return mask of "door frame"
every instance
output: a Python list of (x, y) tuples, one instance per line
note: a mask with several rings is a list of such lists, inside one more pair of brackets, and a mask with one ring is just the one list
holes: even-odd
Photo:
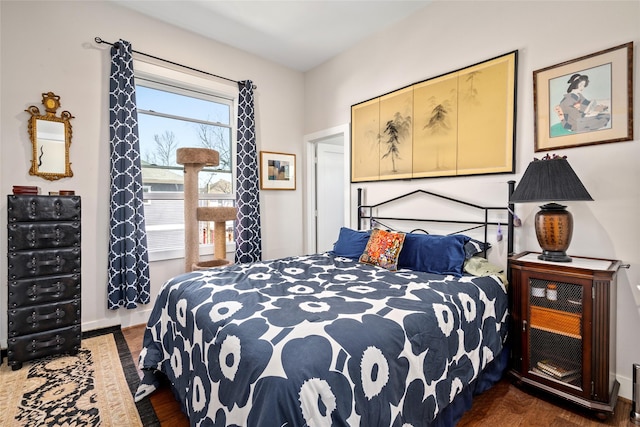
[(350, 200), (350, 151), (349, 147), (350, 135), (350, 128), (348, 123), (303, 136), (306, 161), (305, 174), (305, 230), (304, 247), (307, 254), (316, 253), (316, 221), (315, 217), (316, 207), (316, 181), (315, 152), (316, 144), (327, 139), (341, 138), (344, 151), (344, 184), (343, 193), (345, 209), (343, 223), (345, 226), (349, 226), (351, 209)]

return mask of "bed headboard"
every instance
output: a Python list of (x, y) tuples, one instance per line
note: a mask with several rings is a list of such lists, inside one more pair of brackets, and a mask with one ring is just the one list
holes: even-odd
[[(437, 223), (453, 225), (459, 225), (463, 228), (448, 234), (460, 234), (471, 230), (482, 229), (484, 233), (484, 242), (488, 242), (488, 227), (502, 225), (495, 221), (490, 221), (489, 212), (494, 211), (507, 211), (507, 248), (508, 256), (513, 255), (514, 241), (514, 222), (513, 218), (514, 212), (514, 204), (509, 202), (504, 206), (483, 206), (448, 196), (420, 189), (371, 205), (363, 204), (363, 189), (358, 187), (357, 192), (357, 228), (361, 231), (363, 222), (368, 219), (370, 228), (377, 224), (385, 226), (384, 221), (404, 221), (418, 223)], [(374, 209), (400, 201), (416, 194), (437, 199), (441, 199), (478, 210), (481, 213), (468, 220), (463, 219), (427, 218), (383, 216), (374, 215)], [(515, 189), (515, 181), (511, 180), (508, 184), (507, 201)], [(412, 231), (418, 230), (425, 231), (419, 228)], [(482, 216), (484, 220), (478, 220)]]

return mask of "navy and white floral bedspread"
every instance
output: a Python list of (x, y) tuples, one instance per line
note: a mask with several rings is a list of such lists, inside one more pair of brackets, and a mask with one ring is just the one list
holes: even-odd
[[(457, 278), (403, 270), (393, 272), (327, 254), (320, 254), (185, 273), (167, 282), (160, 292), (145, 333), (140, 367), (161, 370), (172, 382), (192, 425), (239, 426), (415, 426), (428, 424), (501, 350), (507, 322), (507, 297), (504, 285), (494, 276)], [(146, 393), (142, 384), (139, 393)]]

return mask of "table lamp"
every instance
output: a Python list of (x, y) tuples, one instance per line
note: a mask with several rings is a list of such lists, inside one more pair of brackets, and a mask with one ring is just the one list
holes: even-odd
[(562, 201), (581, 201), (593, 199), (571, 167), (565, 157), (547, 155), (541, 160), (535, 159), (530, 163), (510, 199), (511, 203), (540, 202), (550, 202), (541, 206), (541, 210), (535, 215), (535, 230), (538, 241), (542, 249), (542, 253), (537, 257), (542, 260), (557, 262), (571, 262), (571, 258), (566, 253), (572, 238), (573, 228), (573, 217), (566, 207), (555, 202)]

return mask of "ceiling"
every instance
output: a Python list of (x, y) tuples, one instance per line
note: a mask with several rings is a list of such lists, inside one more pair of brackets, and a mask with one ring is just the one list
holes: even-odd
[(241, 0), (112, 0), (118, 4), (146, 15), (196, 33), (299, 71), (308, 71), (347, 49), (369, 36), (401, 20), (429, 4), (432, 0), (258, 0), (251, 1)]

